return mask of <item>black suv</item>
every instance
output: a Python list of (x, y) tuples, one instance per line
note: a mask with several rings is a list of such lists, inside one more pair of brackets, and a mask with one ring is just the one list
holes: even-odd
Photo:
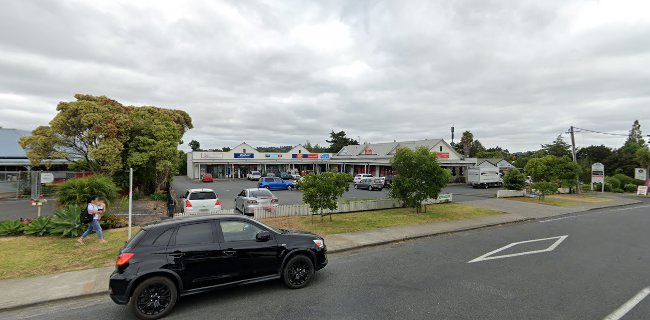
[(302, 288), (308, 284), (316, 271), (326, 266), (327, 262), (325, 242), (322, 237), (304, 232), (275, 229), (243, 216), (221, 215), (174, 220), (144, 227), (120, 252), (116, 262), (116, 269), (110, 277), (110, 297), (116, 304), (128, 304), (132, 312), (141, 319), (157, 319), (170, 313), (179, 296), (188, 295), (226, 286), (246, 284), (274, 279), (282, 279), (287, 287), (294, 289)]

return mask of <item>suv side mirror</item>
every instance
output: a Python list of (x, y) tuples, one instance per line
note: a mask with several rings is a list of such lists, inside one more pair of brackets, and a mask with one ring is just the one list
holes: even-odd
[(270, 232), (268, 231), (261, 231), (256, 234), (256, 241), (260, 242), (264, 242), (270, 240), (271, 236)]

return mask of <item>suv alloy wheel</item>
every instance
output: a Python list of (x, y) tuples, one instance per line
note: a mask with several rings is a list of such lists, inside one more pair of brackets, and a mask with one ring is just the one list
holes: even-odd
[(286, 286), (291, 289), (299, 289), (304, 287), (310, 282), (313, 277), (315, 271), (314, 270), (313, 262), (306, 256), (301, 254), (293, 257), (288, 261), (283, 270), (282, 275), (283, 280)]
[(129, 307), (134, 314), (140, 319), (158, 319), (163, 317), (170, 313), (177, 300), (177, 288), (173, 281), (165, 277), (152, 277), (139, 284), (133, 292), (131, 299), (129, 303)]

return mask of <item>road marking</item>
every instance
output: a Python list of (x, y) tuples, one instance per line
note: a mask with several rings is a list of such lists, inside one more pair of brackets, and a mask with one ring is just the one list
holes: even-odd
[[(540, 253), (553, 251), (554, 249), (568, 237), (568, 235), (561, 236), (541, 239), (530, 240), (512, 243), (493, 251), (487, 253), (468, 262), (469, 263), (479, 262), (489, 260), (497, 259), (506, 258), (524, 255)], [(545, 249), (539, 250), (528, 251), (519, 253), (497, 256), (491, 256), (494, 254), (520, 244), (551, 240), (557, 239), (552, 245)]]
[(628, 207), (627, 208), (615, 209), (611, 211), (621, 211), (632, 210), (641, 208), (645, 208), (650, 207), (650, 205), (646, 205), (642, 206)]
[(650, 294), (650, 287), (646, 287), (612, 313), (602, 320), (617, 320), (622, 318), (640, 302)]
[(564, 219), (575, 218), (579, 216), (566, 216), (568, 217), (564, 217), (551, 219), (539, 221), (541, 223), (543, 223), (553, 221), (562, 220)]

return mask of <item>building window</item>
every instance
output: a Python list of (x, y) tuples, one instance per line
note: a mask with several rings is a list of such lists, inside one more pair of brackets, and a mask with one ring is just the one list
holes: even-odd
[(247, 153), (247, 150), (245, 149), (243, 149), (243, 153)]
[(443, 148), (441, 145), (439, 148), (440, 152), (444, 151), (443, 150)]
[(299, 153), (302, 153), (302, 150), (299, 150)]

